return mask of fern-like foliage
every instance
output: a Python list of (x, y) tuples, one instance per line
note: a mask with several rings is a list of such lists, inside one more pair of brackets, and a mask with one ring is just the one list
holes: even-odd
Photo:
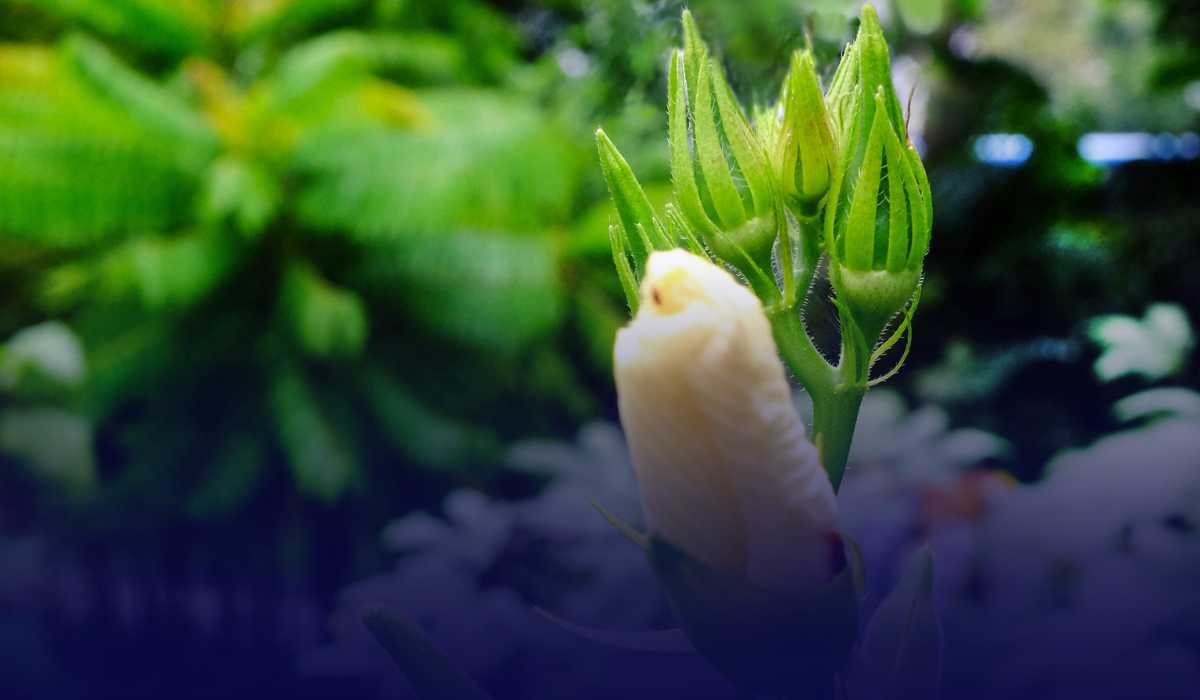
[[(502, 434), (537, 418), (508, 410), (507, 428), (471, 424), (519, 401), (565, 400), (586, 405), (570, 366), (553, 347), (571, 317), (561, 236), (570, 224), (589, 154), (536, 95), (486, 86), (517, 60), (517, 35), (505, 17), (473, 0), (398, 13), (362, 0), (267, 0), (232, 3), (215, 0), (22, 0), (22, 10), (43, 12), (53, 35), (40, 44), (0, 44), (0, 249), (38, 271), (23, 278), (20, 316), (67, 318), (87, 350), (89, 369), (79, 402), (106, 443), (122, 445), (100, 488), (115, 497), (195, 517), (218, 517), (244, 506), (280, 468), (299, 491), (324, 502), (370, 494), (371, 469), (408, 463), (459, 475), (499, 452)], [(465, 377), (472, 366), (494, 386), (449, 394), (429, 377)], [(613, 331), (602, 298), (591, 295), (588, 319), (602, 319), (598, 345)]]

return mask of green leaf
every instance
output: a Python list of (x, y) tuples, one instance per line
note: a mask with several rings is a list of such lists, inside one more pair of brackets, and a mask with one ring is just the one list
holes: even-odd
[(627, 319), (625, 313), (602, 292), (598, 281), (588, 284), (584, 284), (574, 291), (575, 313), (575, 324), (585, 346), (587, 356), (592, 366), (603, 376), (611, 376), (613, 364), (613, 351), (616, 334)]
[(854, 673), (851, 679), (852, 697), (876, 700), (922, 698), (938, 698), (941, 684), (943, 646), (942, 628), (933, 602), (933, 561), (928, 549), (924, 548), (913, 555), (901, 580), (894, 591), (882, 602), (865, 630)]
[(6, 235), (49, 247), (80, 248), (137, 231), (169, 230), (185, 220), (196, 180), (154, 142), (94, 134), (44, 134), (22, 128), (16, 129), (0, 124), (0, 158), (6, 165), (0, 169), (0, 228)]
[(352, 291), (340, 288), (323, 279), (310, 264), (302, 262), (292, 262), (285, 273), (281, 291), (281, 311), (294, 337), (305, 352), (318, 357), (353, 356), (361, 353), (366, 343), (368, 332), (367, 312), (363, 301)]
[(347, 15), (365, 4), (364, 0), (277, 0), (273, 2), (238, 2), (231, 5), (229, 20), (229, 28), (239, 42), (243, 44), (284, 38), (301, 34), (315, 26), (339, 16)]
[(359, 470), (353, 453), (344, 436), (325, 414), (316, 394), (300, 373), (293, 369), (285, 369), (274, 378), (269, 397), (278, 438), (288, 461), (289, 466), (300, 490), (325, 502), (337, 501), (359, 478)]
[(498, 456), (501, 448), (499, 439), (489, 431), (472, 425), (454, 420), (429, 408), (386, 373), (378, 370), (367, 370), (360, 378), (366, 400), (380, 426), (382, 432), (396, 449), (420, 466), (441, 470), (456, 470)]
[(26, 0), (31, 4), (67, 20), (80, 23), (112, 37), (121, 39), (146, 50), (170, 56), (181, 56), (205, 52), (212, 41), (218, 20), (214, 3), (200, 0)]
[(906, 27), (918, 34), (929, 34), (937, 30), (945, 20), (947, 0), (898, 0), (897, 7), (901, 17)]
[(214, 162), (210, 168), (199, 202), (199, 215), (202, 221), (210, 225), (219, 225), (228, 221), (239, 232), (248, 238), (255, 238), (261, 234), (274, 217), (281, 204), (282, 196), (279, 183), (266, 169), (256, 162), (234, 157), (225, 157)]
[(489, 696), (468, 676), (454, 666), (448, 658), (437, 649), (417, 625), (398, 613), (380, 606), (369, 609), (363, 613), (363, 621), (367, 628), (388, 653), (423, 700), (489, 700)]
[(188, 149), (203, 158), (206, 149), (213, 149), (216, 145), (216, 135), (201, 115), (176, 96), (121, 62), (101, 44), (83, 35), (71, 35), (64, 44), (63, 51), (68, 63), (82, 82), (98, 96), (116, 104), (134, 121), (149, 130), (172, 140), (175, 149)]
[(383, 242), (419, 235), (434, 235), (458, 228), (538, 232), (553, 223), (566, 223), (572, 212), (582, 154), (536, 105), (508, 95), (485, 91), (441, 90), (417, 93), (423, 107), (429, 111), (431, 122), (421, 129), (406, 131), (373, 128), (317, 130), (298, 147), (296, 174), (304, 184), (298, 195), (296, 213), (300, 222), (316, 229), (350, 236), (361, 242)]
[(423, 236), (389, 246), (370, 249), (363, 264), (362, 277), (372, 290), (402, 303), (406, 313), (432, 332), (482, 351), (512, 356), (555, 329), (561, 321), (565, 304), (565, 291), (559, 278), (557, 251), (554, 241), (548, 238), (465, 231), (435, 236)]
[(224, 517), (241, 509), (249, 502), (262, 482), (266, 466), (262, 446), (257, 439), (246, 435), (236, 435), (223, 440), (210, 464), (203, 480), (188, 497), (185, 509), (189, 516), (199, 519), (208, 520)]

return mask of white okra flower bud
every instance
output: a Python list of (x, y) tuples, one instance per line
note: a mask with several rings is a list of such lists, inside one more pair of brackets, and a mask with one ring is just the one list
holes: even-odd
[(652, 253), (647, 262), (637, 316), (616, 338), (615, 370), (621, 416), (633, 456), (650, 531), (713, 568), (742, 573), (751, 583), (768, 590), (792, 592), (825, 584), (835, 572), (837, 516), (833, 489), (792, 402), (791, 394), (761, 302), (724, 269), (682, 250)]

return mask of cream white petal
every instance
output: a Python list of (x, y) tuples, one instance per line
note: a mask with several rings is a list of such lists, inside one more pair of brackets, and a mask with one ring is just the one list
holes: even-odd
[(751, 580), (765, 587), (793, 590), (810, 582), (824, 581), (829, 573), (829, 531), (836, 529), (836, 509), (832, 489), (798, 415), (760, 301), (726, 271), (683, 250), (652, 254), (641, 291), (643, 299), (637, 318), (618, 334), (615, 364), (621, 414), (634, 458), (650, 528), (696, 557), (718, 567), (743, 569)]

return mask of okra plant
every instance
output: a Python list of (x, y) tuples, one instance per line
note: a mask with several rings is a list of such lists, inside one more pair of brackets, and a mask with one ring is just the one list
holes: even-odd
[[(867, 616), (862, 612), (863, 563), (852, 540), (840, 531), (837, 496), (860, 404), (867, 389), (888, 376), (872, 377), (872, 364), (911, 333), (931, 224), (930, 188), (923, 165), (911, 143), (890, 76), (888, 51), (875, 11), (867, 5), (857, 39), (846, 49), (828, 91), (823, 94), (811, 53), (797, 52), (777, 105), (755, 110), (749, 120), (689, 13), (683, 13), (684, 47), (670, 56), (668, 123), (675, 198), (660, 212), (652, 206), (629, 165), (602, 130), (597, 133), (600, 160), (617, 212), (609, 233), (613, 258), (633, 319), (616, 337), (613, 362), (620, 414), (635, 469), (648, 533), (642, 533), (596, 505), (613, 526), (644, 551), (681, 629), (629, 634), (563, 625), (594, 640), (645, 651), (700, 653), (747, 697), (862, 698), (933, 698), (939, 693), (942, 637), (932, 595), (933, 565), (927, 550), (916, 553), (894, 591)], [(430, 697), (486, 697), (436, 653), (411, 624), (378, 610), (365, 620), (382, 644)], [(815, 345), (801, 314), (824, 258), (840, 320), (841, 348), (837, 363), (829, 362)], [(811, 395), (815, 409), (811, 432), (795, 410), (784, 362)]]
[[(739, 687), (753, 694), (789, 697), (932, 697), (939, 687), (941, 635), (932, 600), (932, 561), (922, 552), (892, 595), (860, 629), (861, 560), (853, 543), (839, 531), (836, 492), (843, 475), (860, 404), (867, 389), (896, 371), (873, 377), (872, 365), (906, 337), (906, 357), (933, 217), (930, 188), (920, 157), (907, 136), (905, 118), (891, 80), (888, 51), (875, 10), (867, 5), (856, 40), (846, 49), (827, 92), (823, 93), (811, 52), (796, 52), (777, 105), (757, 109), (749, 120), (688, 12), (683, 13), (684, 46), (670, 57), (668, 118), (674, 198), (660, 213), (651, 205), (628, 164), (602, 130), (597, 133), (600, 159), (618, 214), (610, 230), (613, 258), (634, 320), (616, 336), (614, 367), (621, 417), (637, 474), (648, 533), (613, 523), (645, 551), (682, 627), (683, 637)], [(815, 345), (802, 313), (824, 259), (840, 323), (841, 347), (837, 363), (830, 362)], [(812, 397), (815, 419), (809, 432), (795, 409), (780, 356)]]
[[(681, 247), (737, 273), (761, 301), (782, 358), (814, 401), (812, 437), (835, 489), (842, 479), (859, 405), (867, 389), (894, 374), (906, 357), (932, 225), (932, 200), (924, 166), (907, 133), (904, 114), (892, 82), (887, 44), (873, 8), (865, 6), (857, 39), (847, 47), (826, 93), (822, 92), (811, 51), (796, 51), (776, 105), (754, 110), (754, 121), (748, 119), (690, 14), (683, 14), (684, 46), (670, 57), (668, 119), (674, 199), (661, 213), (651, 206), (632, 170), (603, 130), (597, 132), (600, 160), (619, 216), (609, 231), (614, 260), (631, 312), (639, 311), (638, 291), (650, 252)], [(840, 322), (841, 347), (837, 362), (830, 362), (814, 344), (802, 313), (823, 256)], [(904, 354), (888, 374), (872, 377), (873, 365), (903, 340)]]

